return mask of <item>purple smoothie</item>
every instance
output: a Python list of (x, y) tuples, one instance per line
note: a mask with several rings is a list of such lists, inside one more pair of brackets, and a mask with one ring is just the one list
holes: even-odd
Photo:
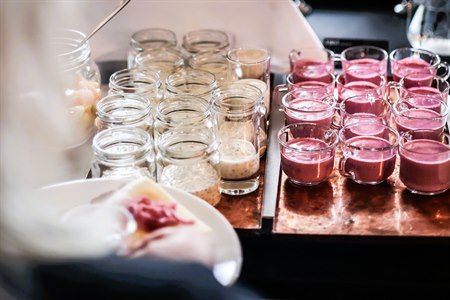
[(303, 122), (316, 124), (325, 126), (326, 127), (330, 127), (335, 110), (329, 102), (318, 100), (296, 99), (290, 101), (287, 107), (284, 108), (285, 112), (285, 116), (287, 124), (290, 124)]
[(333, 169), (334, 163), (334, 149), (324, 149), (329, 146), (324, 141), (313, 138), (297, 138), (289, 141), (288, 143), (288, 147), (282, 147), (281, 152), (281, 165), (282, 169), (289, 179), (296, 184), (313, 185), (321, 182), (327, 180)]
[[(350, 151), (353, 153), (345, 160), (344, 167), (344, 171), (350, 175), (355, 182), (367, 184), (378, 184), (385, 180), (394, 172), (396, 157), (395, 153), (396, 149), (386, 140), (375, 136), (358, 136), (349, 139), (343, 147), (343, 152)], [(369, 151), (367, 148), (373, 149)]]
[(426, 129), (431, 130), (428, 136), (423, 136), (423, 138), (435, 139), (444, 129), (446, 117), (443, 117), (438, 113), (432, 110), (419, 108), (417, 109), (409, 109), (404, 111), (400, 114), (395, 115), (394, 119), (397, 129), (400, 134), (407, 131), (419, 129)]
[(425, 139), (419, 139), (406, 142), (399, 150), (400, 160), (400, 179), (407, 188), (413, 191), (421, 193), (430, 193), (430, 194), (443, 192), (450, 187), (450, 147), (437, 141)]

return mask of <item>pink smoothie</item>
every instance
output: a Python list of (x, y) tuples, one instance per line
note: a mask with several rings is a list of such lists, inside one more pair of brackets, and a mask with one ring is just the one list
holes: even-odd
[(430, 74), (434, 75), (435, 71), (432, 70), (431, 65), (427, 62), (419, 58), (408, 57), (392, 63), (392, 74), (394, 81), (398, 82), (403, 77), (411, 73), (418, 73), (413, 76), (408, 76), (407, 86), (414, 86), (429, 85), (427, 84), (430, 80)]
[(312, 123), (328, 127), (331, 125), (332, 119), (334, 115), (334, 108), (330, 106), (330, 104), (324, 101), (316, 100), (296, 99), (288, 103), (290, 107), (285, 107), (285, 115), (287, 123), (288, 124), (303, 122)]
[[(411, 90), (415, 89), (409, 93), (409, 97), (405, 98), (405, 102), (407, 103), (410, 108), (419, 108), (431, 110), (437, 112), (439, 115), (441, 112), (441, 105), (442, 99), (439, 93), (437, 94), (426, 94), (423, 89), (432, 89), (434, 88), (422, 87), (419, 88), (412, 88)], [(414, 92), (414, 94), (411, 93)]]
[(382, 138), (387, 138), (390, 132), (386, 128), (384, 124), (382, 119), (377, 118), (373, 115), (365, 113), (357, 113), (351, 117), (347, 117), (344, 121), (344, 125), (358, 124), (351, 127), (348, 132), (346, 137), (348, 138), (358, 136), (374, 136)]
[(376, 116), (384, 116), (388, 113), (389, 106), (383, 99), (379, 98), (372, 98), (362, 96), (364, 97), (357, 97), (346, 100), (343, 105), (345, 106), (344, 109), (347, 114), (365, 113), (369, 113)]
[(282, 147), (281, 152), (281, 167), (284, 172), (292, 182), (299, 184), (305, 184), (310, 185), (317, 184), (323, 181), (327, 180), (333, 169), (334, 163), (334, 149), (330, 149), (321, 151), (312, 151), (326, 148), (328, 145), (324, 142), (318, 139), (312, 138), (296, 138), (298, 139), (293, 139), (288, 142), (289, 147)]
[(408, 189), (424, 193), (438, 193), (447, 190), (450, 186), (450, 147), (439, 142), (425, 139), (417, 139), (405, 143), (399, 150), (400, 158), (400, 171), (399, 175), (400, 179)]
[(365, 81), (352, 81), (354, 82), (349, 82), (343, 85), (338, 84), (338, 101), (339, 103), (346, 99), (350, 97), (367, 95), (371, 93), (375, 96), (382, 96), (382, 89), (377, 85), (371, 82)]
[(349, 61), (343, 61), (343, 69), (346, 74), (346, 82), (359, 81), (368, 81), (378, 85), (380, 84), (380, 74), (386, 76), (386, 67), (384, 67), (385, 62), (370, 58), (362, 58), (360, 59), (356, 59)]
[[(380, 150), (361, 150), (350, 148), (347, 146), (343, 146), (343, 151), (350, 151), (347, 149), (352, 149), (353, 154), (346, 159), (344, 167), (345, 172), (351, 174), (353, 179), (354, 180), (359, 183), (378, 184), (388, 178), (393, 172), (395, 167), (396, 155), (395, 156), (396, 149), (390, 147), (391, 145), (387, 140), (373, 136), (358, 136), (347, 140), (347, 145), (355, 147), (360, 147), (378, 149)], [(386, 148), (386, 150), (382, 150), (379, 148)]]
[(294, 97), (303, 96), (307, 96), (311, 98), (324, 98), (330, 95), (333, 91), (333, 87), (329, 83), (317, 81), (305, 81), (303, 82), (298, 82), (292, 85), (290, 89), (293, 93)]
[[(418, 129), (427, 129), (433, 131), (428, 138), (433, 139), (442, 132), (443, 132), (445, 123), (445, 117), (441, 117), (438, 113), (432, 110), (419, 108), (417, 109), (410, 109), (403, 112), (402, 115), (397, 115), (394, 117), (397, 130), (400, 134), (407, 131)], [(425, 135), (423, 138), (427, 138)]]
[(293, 82), (312, 81), (316, 81), (325, 82), (329, 83), (330, 79), (329, 73), (333, 68), (330, 62), (321, 62), (312, 60), (304, 59), (300, 59), (294, 63), (293, 74)]

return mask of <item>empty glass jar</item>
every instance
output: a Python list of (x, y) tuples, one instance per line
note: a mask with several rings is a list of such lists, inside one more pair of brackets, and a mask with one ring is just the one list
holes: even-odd
[(99, 131), (109, 128), (118, 127), (138, 127), (148, 132), (153, 136), (153, 121), (151, 113), (151, 106), (150, 101), (141, 96), (134, 94), (112, 94), (101, 99), (97, 104), (97, 111), (96, 126)]
[(128, 54), (128, 68), (131, 68), (135, 66), (135, 62), (134, 61), (137, 54), (143, 51), (148, 49), (159, 48), (167, 48), (176, 47), (177, 43), (177, 39), (176, 34), (172, 31), (167, 29), (161, 28), (148, 28), (135, 32), (131, 37), (130, 44), (131, 48)]
[(183, 43), (182, 45), (185, 50), (192, 54), (201, 52), (215, 50), (213, 51), (222, 50), (227, 50), (230, 46), (230, 41), (226, 32), (220, 30), (205, 29), (201, 30), (190, 31), (183, 36)]
[(101, 94), (100, 85), (101, 81), (99, 69), (91, 57), (91, 49), (88, 41), (80, 46), (80, 42), (86, 37), (84, 33), (74, 30), (62, 30), (59, 37), (55, 37), (52, 41), (52, 46), (56, 49), (58, 65), (61, 66), (61, 75), (66, 85), (65, 94), (69, 109), (70, 116), (75, 122), (81, 133), (76, 144), (80, 143), (91, 137), (94, 131), (95, 109), (96, 104), (101, 98)]
[(157, 72), (150, 70), (140, 71), (136, 69), (123, 69), (112, 74), (109, 83), (109, 94), (136, 94), (150, 101), (152, 108), (152, 114), (154, 114), (157, 105), (162, 97), (160, 89), (161, 84), (159, 76)]
[(153, 147), (153, 141), (149, 133), (139, 128), (117, 127), (104, 130), (96, 134), (93, 140), (93, 144), (94, 158), (91, 169), (92, 177), (123, 178), (133, 178), (145, 176), (155, 180), (155, 157)]
[(216, 134), (216, 129), (211, 118), (211, 107), (210, 103), (202, 98), (188, 95), (177, 95), (165, 99), (159, 103), (156, 111), (154, 131), (155, 143), (158, 147), (159, 136), (169, 131), (171, 131), (182, 128), (184, 131), (191, 130), (199, 133), (204, 132)]
[(212, 73), (206, 71), (191, 69), (185, 69), (174, 73), (168, 76), (166, 82), (166, 97), (169, 97), (173, 95), (190, 95), (199, 97), (204, 99), (210, 101), (212, 96), (213, 90), (217, 87), (217, 83), (215, 77)]

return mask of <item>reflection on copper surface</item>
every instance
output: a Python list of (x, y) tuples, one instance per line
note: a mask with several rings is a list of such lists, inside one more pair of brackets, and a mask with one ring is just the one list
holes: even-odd
[[(396, 235), (419, 236), (450, 236), (450, 191), (434, 196), (422, 196), (414, 194), (407, 190), (398, 178), (398, 171), (399, 167), (397, 162), (396, 169), (386, 182), (374, 186), (357, 184), (350, 179), (344, 177), (335, 169), (329, 180), (316, 187), (299, 187), (290, 183), (285, 174), (281, 171), (277, 212), (275, 218), (273, 231), (277, 233), (320, 234), (365, 235)], [(337, 153), (336, 162), (341, 154)]]
[(234, 196), (222, 194), (221, 196), (221, 200), (216, 208), (225, 216), (234, 228), (249, 229), (259, 229), (261, 226), (261, 214), (264, 183), (265, 157), (263, 157), (260, 162), (261, 166), (260, 168), (261, 172), (259, 189), (249, 194), (240, 196)]
[(288, 233), (303, 233), (306, 227), (310, 233), (333, 232), (337, 231), (336, 222), (336, 206), (334, 192), (332, 181), (337, 176), (333, 173), (329, 180), (316, 186), (299, 186), (294, 184), (287, 180), (286, 176), (282, 173), (283, 180), (281, 186), (280, 197), (274, 231)]

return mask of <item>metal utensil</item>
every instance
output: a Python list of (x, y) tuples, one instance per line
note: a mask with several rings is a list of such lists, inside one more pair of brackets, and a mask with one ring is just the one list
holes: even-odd
[(101, 22), (97, 25), (97, 27), (92, 30), (79, 44), (80, 46), (87, 42), (91, 37), (107, 23), (118, 13), (132, 0), (122, 0), (113, 12), (109, 15)]

